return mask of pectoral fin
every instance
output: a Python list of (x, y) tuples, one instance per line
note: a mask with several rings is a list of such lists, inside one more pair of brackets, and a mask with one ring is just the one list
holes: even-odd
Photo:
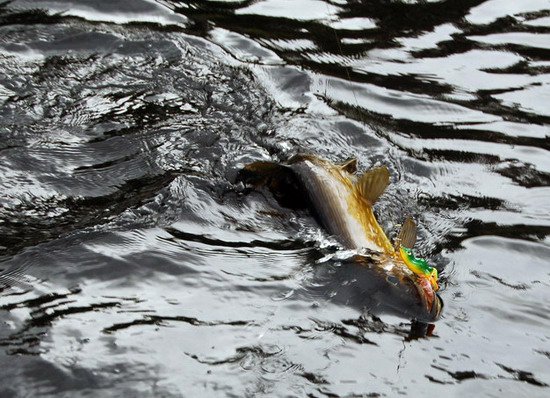
[(390, 178), (389, 170), (384, 165), (370, 170), (364, 173), (356, 184), (358, 190), (363, 198), (367, 200), (370, 204), (374, 204), (389, 184), (389, 176)]
[(412, 218), (408, 217), (403, 224), (400, 231), (396, 241), (396, 250), (401, 246), (412, 249), (416, 241), (417, 233), (417, 228), (416, 224)]
[(292, 169), (287, 166), (273, 162), (259, 161), (247, 165), (239, 171), (235, 182), (241, 182), (247, 185), (251, 185), (256, 188), (267, 187), (280, 205), (286, 207), (296, 209), (306, 208), (307, 203), (298, 180)]

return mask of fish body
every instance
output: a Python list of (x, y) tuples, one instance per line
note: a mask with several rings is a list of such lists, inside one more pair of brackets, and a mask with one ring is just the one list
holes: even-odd
[[(366, 249), (369, 254), (368, 258), (356, 256), (356, 262), (367, 265), (370, 279), (375, 278), (377, 283), (364, 283), (374, 288), (364, 293), (377, 297), (378, 302), (400, 314), (424, 322), (431, 322), (439, 318), (442, 308), (442, 301), (436, 293), (438, 283), (434, 284), (433, 275), (427, 275), (422, 267), (412, 267), (411, 264), (427, 265), (424, 260), (416, 259), (411, 255), (410, 248), (392, 244), (376, 219), (372, 206), (389, 183), (389, 171), (384, 167), (371, 170), (360, 176), (355, 174), (357, 162), (347, 162), (341, 166), (312, 155), (297, 155), (290, 159), (286, 165), (268, 162), (259, 162), (250, 164), (243, 169), (246, 182), (251, 182), (255, 185), (267, 185), (278, 197), (282, 197), (281, 188), (287, 189), (286, 195), (297, 197), (305, 196), (307, 205), (319, 223), (347, 249), (356, 250)], [(411, 246), (416, 238), (416, 233), (409, 228), (400, 235), (401, 240)], [(403, 257), (403, 249), (410, 257)], [(285, 184), (280, 182), (284, 174)]]
[(292, 159), (289, 166), (294, 172), (307, 193), (310, 203), (320, 222), (329, 233), (337, 238), (346, 249), (364, 249), (394, 254), (394, 248), (375, 218), (371, 204), (358, 191), (355, 177), (344, 169), (327, 161), (311, 156), (300, 156)]

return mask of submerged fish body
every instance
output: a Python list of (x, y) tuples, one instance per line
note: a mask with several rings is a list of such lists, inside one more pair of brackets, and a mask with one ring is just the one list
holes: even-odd
[[(392, 244), (378, 223), (373, 211), (372, 205), (381, 194), (389, 183), (389, 171), (384, 167), (371, 170), (360, 176), (355, 175), (356, 162), (352, 161), (338, 165), (312, 155), (297, 155), (289, 160), (287, 166), (269, 162), (257, 162), (246, 166), (241, 173), (242, 180), (257, 185), (267, 185), (278, 198), (290, 195), (297, 197), (307, 196), (306, 204), (320, 224), (347, 249), (357, 250), (366, 249), (368, 256), (356, 256), (353, 262), (367, 266), (365, 284), (371, 286), (371, 290), (363, 293), (376, 298), (377, 306), (398, 314), (425, 322), (431, 322), (439, 318), (442, 308), (442, 301), (436, 293), (432, 279), (420, 273), (415, 273), (405, 262), (400, 249)], [(415, 242), (416, 236), (414, 231), (414, 237), (404, 236), (403, 240)]]

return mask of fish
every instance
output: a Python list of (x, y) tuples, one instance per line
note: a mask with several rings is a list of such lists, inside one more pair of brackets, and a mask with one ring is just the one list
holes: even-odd
[(390, 183), (390, 172), (386, 166), (376, 167), (361, 174), (357, 173), (357, 159), (350, 159), (338, 165), (318, 156), (308, 154), (299, 154), (292, 157), (285, 163), (259, 161), (248, 164), (240, 170), (237, 180), (254, 188), (267, 187), (282, 206), (293, 208), (307, 208), (320, 225), (346, 249), (360, 251), (364, 254), (354, 256), (353, 262), (366, 270), (365, 284), (370, 287), (360, 292), (377, 298), (373, 301), (390, 312), (421, 322), (433, 322), (440, 318), (444, 302), (436, 292), (439, 288), (437, 269), (428, 265), (427, 261), (414, 256), (413, 249), (416, 239), (416, 224), (410, 217), (405, 220), (395, 242), (391, 242), (379, 224), (372, 207)]

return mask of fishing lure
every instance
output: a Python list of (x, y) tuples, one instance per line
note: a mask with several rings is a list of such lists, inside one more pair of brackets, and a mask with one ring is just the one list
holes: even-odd
[(425, 276), (430, 282), (434, 290), (435, 291), (439, 290), (438, 282), (438, 272), (436, 268), (429, 266), (425, 259), (415, 257), (411, 249), (401, 246), (400, 246), (399, 250), (401, 257), (405, 263), (411, 271), (418, 275)]

